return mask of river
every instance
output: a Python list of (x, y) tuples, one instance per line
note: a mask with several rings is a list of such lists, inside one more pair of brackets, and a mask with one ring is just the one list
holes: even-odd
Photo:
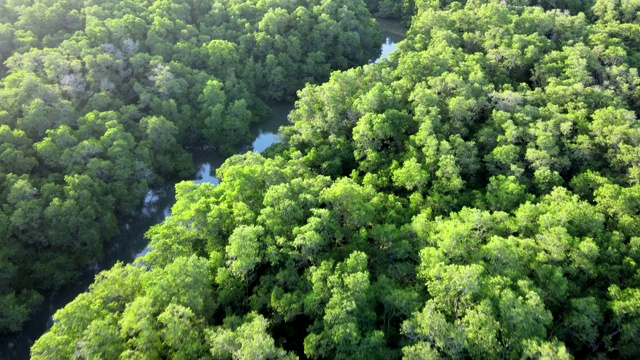
[[(81, 293), (86, 291), (98, 272), (111, 268), (117, 261), (129, 263), (149, 250), (144, 234), (150, 227), (163, 221), (170, 213), (171, 207), (175, 202), (174, 183), (149, 191), (139, 212), (133, 216), (121, 220), (121, 234), (108, 245), (103, 258), (91, 268), (84, 271), (74, 284), (70, 284), (47, 296), (44, 302), (32, 315), (21, 332), (0, 338), (0, 360), (13, 360), (28, 359), (30, 346), (53, 325), (52, 315), (58, 310), (63, 307)], [(294, 103), (271, 104), (272, 117), (250, 129), (254, 138), (251, 147), (252, 151), (261, 152), (278, 141), (278, 127), (287, 124), (287, 115), (293, 109)], [(201, 149), (192, 151), (194, 163), (198, 171), (194, 180), (197, 184), (206, 182), (218, 184), (219, 180), (214, 176), (216, 168), (220, 166), (226, 158), (221, 156), (212, 150)], [(397, 43), (406, 37), (406, 31), (397, 20), (378, 19), (378, 23), (385, 39), (381, 47), (381, 55), (375, 62), (379, 61), (395, 49)]]

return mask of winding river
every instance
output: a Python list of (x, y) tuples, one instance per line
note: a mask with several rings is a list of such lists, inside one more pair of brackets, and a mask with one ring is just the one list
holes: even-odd
[[(52, 315), (58, 310), (63, 307), (81, 293), (86, 291), (98, 272), (111, 268), (117, 261), (129, 263), (147, 251), (147, 241), (144, 237), (145, 232), (152, 226), (162, 222), (170, 213), (171, 207), (175, 203), (174, 184), (172, 183), (149, 192), (140, 211), (136, 214), (121, 220), (121, 233), (105, 250), (104, 257), (91, 268), (84, 271), (76, 282), (48, 295), (44, 302), (32, 315), (22, 332), (13, 335), (0, 338), (0, 360), (9, 359), (28, 359), (30, 346), (53, 325)], [(287, 115), (293, 109), (294, 103), (280, 103), (271, 105), (272, 114), (269, 119), (251, 129), (254, 140), (250, 148), (256, 152), (262, 152), (271, 145), (279, 141), (277, 133), (280, 126), (287, 124)], [(211, 150), (196, 150), (192, 152), (194, 162), (198, 171), (194, 180), (197, 184), (207, 182), (218, 184), (219, 180), (214, 176), (215, 170), (227, 159)], [(397, 20), (377, 19), (385, 40), (381, 47), (381, 55), (375, 62), (379, 61), (395, 49), (397, 43), (406, 37), (406, 31)]]

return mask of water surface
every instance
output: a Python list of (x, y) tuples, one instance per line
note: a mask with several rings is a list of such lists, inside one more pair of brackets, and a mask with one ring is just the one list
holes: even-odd
[(406, 38), (406, 28), (401, 25), (400, 21), (396, 20), (384, 19), (377, 19), (378, 24), (381, 31), (383, 34), (384, 43), (381, 46), (381, 56), (375, 61), (376, 63), (387, 57), (392, 52), (396, 49), (396, 44), (405, 38)]

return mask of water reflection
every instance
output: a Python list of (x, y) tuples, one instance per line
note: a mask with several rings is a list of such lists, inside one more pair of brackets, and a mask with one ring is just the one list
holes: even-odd
[(378, 25), (382, 33), (385, 40), (381, 47), (381, 53), (380, 57), (374, 62), (377, 63), (383, 59), (388, 57), (390, 53), (396, 49), (398, 43), (406, 37), (406, 29), (401, 25), (399, 21), (395, 20), (383, 19), (377, 19)]
[(255, 126), (252, 130), (252, 134), (255, 139), (252, 144), (252, 150), (255, 152), (263, 152), (270, 146), (281, 141), (278, 132), (280, 126), (288, 124), (288, 114), (293, 110), (294, 104), (292, 103), (276, 103), (269, 105), (273, 112), (268, 120)]
[(216, 168), (212, 169), (211, 163), (203, 163), (199, 168), (195, 178), (194, 183), (198, 184), (207, 183), (212, 183), (218, 186), (220, 180), (212, 174), (215, 169)]
[[(274, 103), (269, 105), (272, 111), (271, 116), (263, 122), (252, 127), (249, 131), (254, 139), (249, 150), (260, 153), (264, 151), (270, 146), (281, 141), (278, 132), (280, 126), (288, 124), (287, 118), (288, 114), (294, 107), (294, 103)], [(196, 150), (193, 154), (194, 163), (197, 165), (198, 170), (194, 182), (198, 184), (207, 183), (219, 184), (219, 180), (215, 175), (215, 169), (219, 168), (226, 159), (215, 152), (211, 150)]]

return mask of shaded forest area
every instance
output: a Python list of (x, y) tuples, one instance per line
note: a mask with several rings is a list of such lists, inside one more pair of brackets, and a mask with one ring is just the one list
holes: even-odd
[(307, 82), (327, 81), (331, 70), (348, 68), (365, 63), (378, 53), (382, 36), (362, 1), (295, 0), (274, 1), (212, 0), (204, 1), (144, 0), (92, 1), (62, 0), (0, 1), (0, 162), (0, 334), (19, 330), (33, 308), (41, 302), (42, 294), (68, 283), (100, 257), (104, 246), (118, 231), (117, 218), (137, 210), (149, 189), (171, 178), (184, 178), (195, 171), (186, 146), (212, 146), (227, 155), (249, 139), (248, 126), (268, 116), (266, 102), (289, 99)]
[(134, 265), (120, 265), (99, 274), (91, 288), (55, 315), (57, 322), (32, 348), (33, 358), (194, 358), (249, 359), (261, 358), (414, 359), (469, 358), (505, 359), (636, 358), (640, 357), (640, 127), (639, 120), (640, 2), (632, 0), (561, 1), (491, 0), (460, 1), (417, 0), (408, 37), (386, 61), (332, 74), (327, 84), (307, 86), (301, 91), (282, 142), (264, 154), (233, 155), (217, 172), (221, 185), (182, 183), (176, 187), (177, 201), (168, 220), (147, 232), (152, 250)]

